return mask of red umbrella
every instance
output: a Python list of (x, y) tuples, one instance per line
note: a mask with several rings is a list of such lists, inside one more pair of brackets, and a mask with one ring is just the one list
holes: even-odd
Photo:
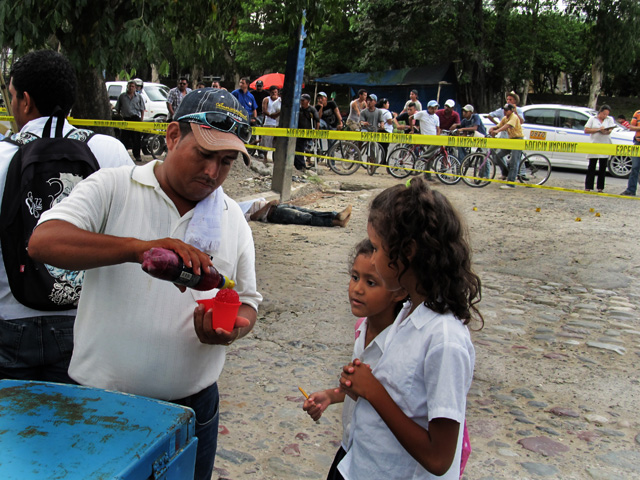
[[(285, 75), (281, 73), (270, 73), (262, 76), (253, 81), (249, 86), (252, 90), (256, 88), (256, 82), (260, 79), (263, 83), (263, 87), (267, 90), (273, 85), (277, 86), (279, 89), (283, 89)], [(304, 83), (302, 86), (304, 87)]]

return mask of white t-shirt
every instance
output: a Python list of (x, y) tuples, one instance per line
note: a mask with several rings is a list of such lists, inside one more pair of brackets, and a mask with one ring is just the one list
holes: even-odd
[(475, 360), (475, 353), (467, 327), (451, 314), (440, 315), (421, 304), (407, 317), (411, 305), (408, 301), (388, 332), (382, 356), (373, 370), (374, 376), (379, 380), (398, 407), (416, 423), (428, 430), (428, 422), (435, 418), (452, 419), (460, 424), (457, 448), (451, 467), (443, 476), (436, 477), (421, 466), (402, 446), (369, 402), (361, 398), (357, 402), (351, 425), (351, 446), (337, 468), (346, 480), (370, 480), (374, 478), (391, 478), (421, 480), (459, 480), (467, 392), (471, 385)]
[[(358, 358), (364, 363), (370, 365), (372, 369), (376, 366), (384, 350), (384, 346), (387, 335), (390, 329), (390, 326), (385, 329), (374, 338), (366, 348), (364, 346), (368, 324), (368, 320), (366, 317), (358, 327), (355, 333), (356, 338), (354, 344), (352, 360)], [(356, 402), (347, 395), (344, 400), (342, 415), (343, 431), (342, 446), (346, 452), (350, 444), (350, 430), (353, 411), (355, 410)]]
[[(167, 400), (174, 400), (197, 393), (217, 381), (224, 364), (226, 347), (219, 345), (204, 345), (198, 339), (192, 322), (197, 300), (214, 297), (218, 290), (202, 292), (190, 289), (182, 293), (170, 282), (156, 279), (145, 273), (137, 263), (126, 263), (87, 270), (77, 314), (74, 333), (74, 350), (68, 374), (80, 384)], [(100, 170), (77, 185), (69, 197), (43, 215), (41, 223), (53, 219), (64, 220), (84, 230), (111, 235), (149, 240), (170, 237), (183, 239), (194, 209), (181, 216), (173, 203), (161, 188), (154, 174), (157, 161), (143, 166)], [(205, 252), (213, 257), (213, 264), (221, 273), (234, 280), (241, 302), (256, 309), (263, 298), (256, 290), (254, 246), (251, 231), (237, 203), (225, 195), (221, 229), (224, 233), (218, 250)]]
[[(275, 101), (268, 97), (267, 113), (271, 114), (275, 114), (281, 110), (281, 99), (279, 96)], [(278, 125), (278, 119), (270, 118), (272, 117), (265, 116), (264, 121), (264, 126), (270, 126), (274, 127)]]
[(437, 127), (439, 127), (440, 123), (439, 117), (435, 114), (430, 114), (425, 110), (414, 113), (414, 119), (420, 121), (420, 133), (424, 135), (437, 135)]
[[(585, 128), (595, 128), (595, 129), (615, 127), (615, 122), (611, 116), (607, 116), (603, 122), (600, 121), (597, 116), (590, 117), (585, 125)], [(611, 135), (605, 135), (599, 132), (590, 134), (592, 143), (599, 143), (612, 144)], [(608, 155), (598, 154), (588, 154), (588, 158), (608, 158)]]
[(388, 123), (388, 120), (390, 120), (393, 118), (392, 114), (389, 110), (385, 109), (380, 109), (382, 112), (382, 120), (384, 123), (384, 128), (387, 133), (393, 133), (393, 123)]
[[(25, 306), (16, 300), (10, 289), (0, 246), (0, 320), (9, 320), (32, 317), (57, 315), (76, 316), (76, 309), (53, 312), (35, 310)], [(96, 158), (101, 168), (117, 167), (127, 165), (133, 165), (133, 161), (120, 141), (110, 136), (95, 134), (87, 144)], [(7, 173), (11, 160), (18, 149), (16, 145), (3, 141), (0, 144), (0, 203), (4, 192)], [(41, 117), (30, 121), (21, 129), (21, 133), (28, 132), (41, 136), (45, 125), (50, 117)], [(75, 128), (65, 120), (63, 131), (63, 136)], [(57, 118), (52, 121), (52, 130), (54, 131), (57, 124)]]

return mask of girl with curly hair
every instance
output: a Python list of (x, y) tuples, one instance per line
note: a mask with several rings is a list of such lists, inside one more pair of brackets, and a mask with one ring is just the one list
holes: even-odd
[(368, 224), (368, 236), (374, 248), (371, 261), (388, 290), (404, 289), (410, 296), (386, 337), (384, 353), (373, 369), (358, 359), (343, 367), (339, 388), (357, 401), (351, 424), (351, 431), (347, 453), (337, 468), (346, 480), (385, 478), (458, 480), (463, 464), (463, 436), (467, 393), (472, 382), (475, 354), (467, 325), (472, 321), (484, 322), (476, 306), (481, 297), (480, 278), (471, 270), (471, 251), (465, 236), (466, 232), (457, 213), (443, 194), (429, 188), (424, 179), (415, 177), (408, 186), (400, 185), (385, 190), (374, 199), (371, 205)]

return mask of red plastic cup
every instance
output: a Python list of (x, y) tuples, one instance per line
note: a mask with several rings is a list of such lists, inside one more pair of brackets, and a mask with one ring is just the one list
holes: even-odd
[(213, 304), (214, 298), (212, 298), (208, 299), (196, 300), (197, 303), (204, 306), (205, 308), (205, 312), (211, 309), (213, 309)]
[(234, 327), (239, 307), (242, 302), (234, 303), (219, 302), (216, 298), (212, 299), (213, 304), (212, 319), (212, 325), (214, 329), (221, 328), (226, 331), (231, 332)]

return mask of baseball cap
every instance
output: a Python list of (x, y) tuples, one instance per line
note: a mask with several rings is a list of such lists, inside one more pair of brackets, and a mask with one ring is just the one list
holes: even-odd
[(372, 94), (368, 94), (367, 100), (371, 99), (372, 100), (376, 101), (376, 103), (378, 99), (376, 95), (371, 93)]
[(428, 108), (435, 107), (437, 108), (439, 106), (437, 101), (433, 100), (432, 100), (428, 102), (427, 107)]
[(310, 101), (311, 99), (310, 95), (305, 93), (306, 94), (302, 94), (300, 98), (301, 98), (302, 101), (302, 99)]
[(251, 139), (251, 127), (245, 110), (231, 93), (225, 90), (212, 88), (201, 88), (191, 92), (184, 97), (174, 116), (175, 121), (191, 123), (191, 129), (198, 144), (203, 148), (210, 151), (233, 150), (242, 154), (246, 165), (250, 164), (250, 157), (244, 145)]
[(505, 110), (514, 110), (515, 108), (514, 106), (508, 103), (506, 103), (503, 108)]
[(257, 81), (256, 82), (256, 86), (263, 86), (263, 81), (259, 80)]
[(455, 105), (455, 101), (451, 99), (448, 99), (444, 104), (445, 107), (448, 107), (453, 108)]
[(474, 108), (473, 105), (469, 104), (467, 104), (461, 109), (464, 111), (468, 111), (473, 113), (474, 112)]
[(327, 94), (324, 92), (320, 92), (319, 91), (318, 96), (327, 97)]

